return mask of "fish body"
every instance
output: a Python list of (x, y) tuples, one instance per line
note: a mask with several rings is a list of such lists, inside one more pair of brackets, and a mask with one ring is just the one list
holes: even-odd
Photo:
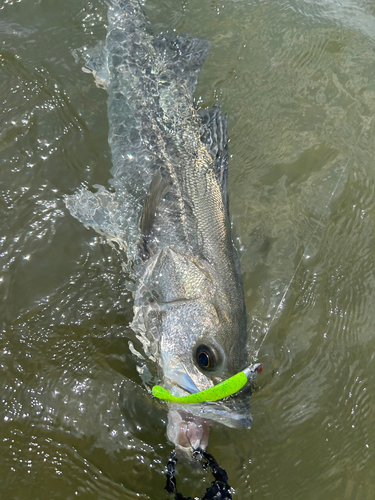
[[(153, 35), (151, 26), (137, 0), (113, 0), (109, 3), (107, 37), (94, 51), (85, 53), (86, 65), (93, 73), (98, 83), (108, 90), (109, 143), (112, 155), (111, 190), (98, 185), (96, 194), (84, 189), (66, 199), (67, 206), (74, 216), (118, 244), (126, 253), (133, 282), (134, 311), (133, 328), (142, 342), (147, 355), (158, 364), (163, 385), (175, 395), (182, 395), (207, 389), (233, 375), (245, 367), (247, 362), (246, 314), (240, 265), (232, 239), (228, 202), (228, 142), (226, 118), (218, 107), (198, 113), (193, 94), (199, 69), (208, 55), (209, 47), (207, 41), (181, 36)], [(230, 402), (192, 405), (183, 408), (177, 404), (170, 404), (168, 435), (175, 444), (185, 447), (207, 446), (209, 421), (218, 420), (229, 426), (250, 425), (249, 407), (234, 399)]]

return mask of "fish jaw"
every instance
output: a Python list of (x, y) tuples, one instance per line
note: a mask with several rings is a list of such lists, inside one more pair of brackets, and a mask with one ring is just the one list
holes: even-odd
[[(183, 456), (187, 457), (188, 459), (192, 458), (192, 452), (199, 448), (207, 449), (210, 427), (210, 420), (190, 413), (188, 409), (172, 403), (169, 407), (167, 429), (167, 438), (175, 445), (176, 449), (181, 451)], [(163, 356), (164, 366), (167, 365), (168, 369), (165, 370), (168, 375), (168, 385), (173, 392), (180, 395), (198, 392), (198, 389), (192, 379), (186, 372), (181, 364), (175, 361), (171, 370), (171, 359), (166, 360), (166, 356)]]
[[(199, 448), (206, 449), (208, 445), (210, 426), (216, 422), (232, 428), (249, 428), (252, 420), (250, 410), (249, 399), (251, 392), (249, 385), (247, 389), (241, 390), (239, 394), (222, 401), (184, 404), (180, 403), (168, 403), (169, 410), (168, 414), (167, 435), (169, 439), (185, 457), (192, 458), (192, 452)], [(198, 392), (199, 390), (196, 383), (203, 389), (199, 384), (200, 380), (194, 377), (194, 382), (187, 372), (185, 367), (175, 359), (171, 359), (165, 352), (162, 357), (164, 372), (164, 384), (175, 396), (182, 396)]]

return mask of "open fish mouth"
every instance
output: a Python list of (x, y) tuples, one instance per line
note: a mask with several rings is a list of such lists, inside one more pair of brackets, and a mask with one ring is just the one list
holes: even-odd
[[(213, 422), (218, 422), (228, 427), (239, 428), (249, 428), (252, 422), (252, 418), (250, 408), (251, 384), (249, 383), (238, 391), (221, 400), (215, 401), (204, 401), (197, 403), (187, 404), (183, 402), (169, 402), (169, 408), (167, 434), (169, 439), (179, 448), (181, 448), (188, 453), (198, 448), (207, 449), (210, 426)], [(253, 380), (258, 372), (260, 373), (262, 365), (258, 364), (250, 366), (241, 373), (246, 372), (249, 381)], [(183, 389), (188, 393), (187, 386), (191, 389), (194, 385), (194, 392), (198, 391), (193, 381), (186, 384), (186, 380), (191, 378), (186, 375), (183, 379), (185, 383)], [(237, 376), (234, 376), (221, 384), (222, 386), (229, 382)], [(203, 391), (190, 396), (197, 396), (198, 394), (209, 393), (209, 391)], [(181, 385), (182, 378), (178, 377)], [(178, 400), (178, 397), (172, 397)], [(184, 397), (180, 398), (183, 401)]]
[(185, 412), (184, 410), (170, 409), (168, 414), (167, 435), (177, 448), (182, 450), (189, 456), (193, 450), (195, 450), (199, 448), (206, 449), (208, 443), (211, 420), (199, 417), (190, 413)]
[(209, 402), (187, 405), (175, 403), (169, 403), (169, 407), (167, 431), (168, 438), (179, 448), (183, 449), (187, 455), (198, 448), (206, 449), (208, 444), (210, 427), (215, 422), (219, 423), (228, 427), (237, 428), (249, 428), (251, 424), (252, 420), (250, 409), (250, 398), (251, 390), (249, 386), (239, 397), (230, 397), (226, 402)]

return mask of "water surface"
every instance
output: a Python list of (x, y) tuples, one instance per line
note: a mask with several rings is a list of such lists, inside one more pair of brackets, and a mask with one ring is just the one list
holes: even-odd
[[(209, 449), (227, 471), (238, 498), (371, 500), (375, 495), (375, 296), (375, 124), (375, 9), (372, 2), (361, 0), (330, 1), (148, 0), (144, 6), (157, 32), (174, 30), (208, 39), (213, 47), (200, 75), (195, 96), (202, 107), (220, 103), (228, 114), (230, 139), (230, 202), (235, 238), (240, 252), (249, 320), (249, 352), (264, 362), (264, 371), (252, 400), (253, 426), (249, 431), (213, 427)], [(40, 0), (35, 2), (4, 0), (0, 4), (0, 270), (0, 419), (0, 493), (9, 499), (69, 499), (164, 498), (163, 468), (171, 450), (164, 431), (165, 409), (149, 399), (143, 385), (145, 365), (133, 352), (141, 349), (128, 326), (132, 316), (132, 304), (121, 267), (124, 259), (93, 232), (85, 229), (66, 211), (62, 197), (82, 185), (107, 184), (111, 167), (105, 91), (97, 88), (91, 75), (81, 71), (80, 47), (94, 45), (105, 36), (106, 6), (103, 0)], [(202, 494), (211, 481), (210, 474), (181, 465), (178, 480), (184, 494)], [(186, 484), (194, 479), (194, 489)]]

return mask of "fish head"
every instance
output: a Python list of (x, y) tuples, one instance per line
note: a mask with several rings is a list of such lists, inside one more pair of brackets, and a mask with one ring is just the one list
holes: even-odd
[[(247, 354), (246, 317), (242, 305), (227, 307), (225, 298), (221, 300), (217, 293), (214, 300), (195, 300), (185, 301), (163, 312), (160, 351), (161, 367), (164, 385), (173, 395), (181, 396), (205, 390), (227, 379), (242, 370), (247, 365)], [(188, 452), (199, 447), (207, 448), (210, 423), (215, 421), (231, 427), (249, 427), (251, 419), (248, 397), (242, 395), (241, 400), (236, 397), (228, 398), (224, 401), (192, 404), (169, 403), (169, 412), (167, 433), (170, 440), (178, 447)]]

